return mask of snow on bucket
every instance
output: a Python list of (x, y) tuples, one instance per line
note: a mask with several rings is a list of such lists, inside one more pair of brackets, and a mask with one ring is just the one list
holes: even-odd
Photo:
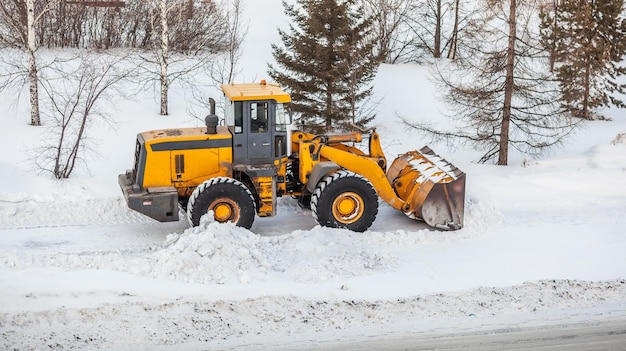
[(391, 165), (387, 173), (387, 177), (399, 197), (410, 205), (410, 210), (405, 212), (409, 217), (425, 221), (428, 225), (445, 230), (456, 230), (462, 228), (463, 223), (465, 192), (465, 173), (433, 152), (429, 147), (425, 146), (418, 151), (410, 151), (396, 158)]

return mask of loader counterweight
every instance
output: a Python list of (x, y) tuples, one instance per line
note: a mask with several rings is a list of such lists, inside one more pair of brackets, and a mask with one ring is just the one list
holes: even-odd
[(139, 188), (135, 186), (132, 177), (132, 171), (129, 171), (118, 176), (118, 182), (121, 188), (128, 206), (130, 208), (149, 217), (161, 222), (179, 221), (178, 208), (178, 195), (175, 187), (171, 186), (167, 187), (163, 187)]

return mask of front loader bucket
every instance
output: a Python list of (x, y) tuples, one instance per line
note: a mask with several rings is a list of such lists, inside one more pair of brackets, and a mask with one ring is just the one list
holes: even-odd
[(424, 220), (428, 225), (445, 230), (459, 230), (463, 225), (465, 190), (465, 173), (434, 153), (429, 147), (425, 146), (418, 151), (410, 151), (400, 156), (394, 160), (387, 173), (387, 177), (399, 197), (407, 203), (408, 209), (404, 212), (410, 217)]

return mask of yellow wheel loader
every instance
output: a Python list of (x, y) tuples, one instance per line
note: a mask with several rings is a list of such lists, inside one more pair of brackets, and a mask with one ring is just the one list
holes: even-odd
[[(197, 227), (201, 217), (210, 211), (217, 222), (232, 222), (239, 226), (251, 228), (256, 215), (260, 217), (275, 216), (277, 197), (288, 196), (298, 199), (300, 205), (310, 209), (319, 225), (363, 232), (372, 225), (378, 212), (378, 198), (382, 199), (392, 207), (403, 212), (410, 218), (422, 220), (429, 225), (444, 230), (457, 230), (463, 226), (465, 183), (465, 174), (427, 147), (401, 155), (388, 166), (376, 129), (339, 135), (315, 135), (299, 131), (287, 131), (291, 119), (285, 107), (292, 99), (279, 86), (263, 82), (249, 84), (229, 84), (221, 86), (226, 102), (224, 124), (215, 115), (215, 103), (211, 99), (211, 111), (203, 127), (146, 131), (137, 135), (133, 168), (117, 177), (126, 201), (130, 208), (159, 221), (175, 221), (179, 219), (179, 206), (186, 210), (190, 224)], [(355, 146), (363, 141), (364, 135), (370, 142), (366, 153)]]

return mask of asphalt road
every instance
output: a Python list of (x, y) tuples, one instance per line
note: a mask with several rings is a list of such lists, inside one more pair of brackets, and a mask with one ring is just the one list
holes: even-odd
[(299, 350), (326, 350), (330, 351), (349, 350), (387, 350), (420, 351), (432, 350), (443, 351), (447, 350), (514, 351), (530, 350), (571, 351), (626, 351), (626, 320), (618, 321), (611, 320), (594, 322), (509, 329), (501, 329), (444, 335), (419, 335), (387, 339), (383, 338), (349, 342), (338, 342), (331, 345), (320, 345), (314, 348), (302, 348)]

